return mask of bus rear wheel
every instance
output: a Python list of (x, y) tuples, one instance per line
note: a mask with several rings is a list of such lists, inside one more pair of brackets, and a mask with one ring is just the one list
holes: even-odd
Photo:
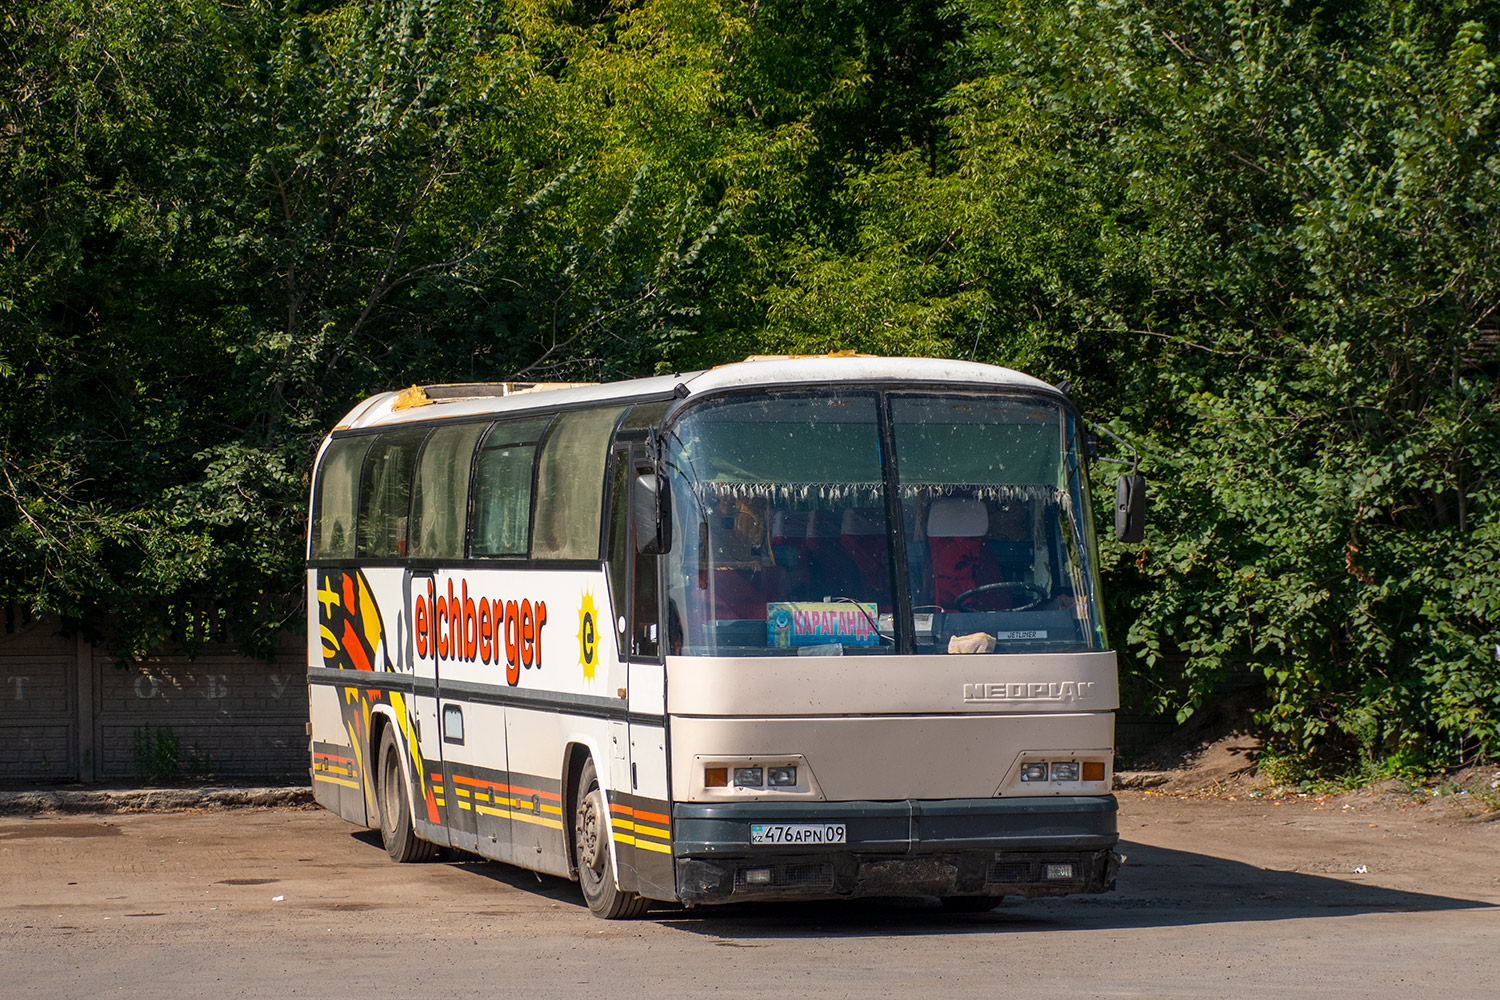
[(435, 856), (437, 846), (417, 838), (412, 824), (405, 780), (400, 757), (400, 749), (392, 727), (388, 726), (382, 732), (378, 757), (378, 782), (376, 792), (382, 842), (392, 859), (400, 863), (426, 861)]
[(585, 760), (579, 779), (575, 796), (573, 842), (579, 881), (585, 900), (593, 914), (604, 919), (632, 919), (644, 913), (648, 904), (646, 900), (633, 893), (620, 889), (616, 882), (610, 860), (610, 833), (607, 809), (592, 758)]

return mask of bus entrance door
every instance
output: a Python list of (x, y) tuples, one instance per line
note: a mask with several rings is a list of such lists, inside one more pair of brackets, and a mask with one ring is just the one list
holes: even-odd
[[(429, 634), (419, 642), (414, 627), (408, 630), (406, 655), (412, 667), (413, 686), (408, 707), (409, 731), (416, 740), (410, 754), (413, 771), (413, 823), (421, 838), (443, 845), (450, 845), (450, 840), (442, 811), (447, 807), (446, 782), (443, 772), (441, 728), (437, 696), (438, 666)], [(416, 615), (416, 600), (421, 599), (429, 609), (435, 589), (433, 573), (406, 571), (404, 585), (405, 618), (407, 622), (427, 621), (427, 613)]]
[[(665, 710), (665, 673), (660, 632), (659, 557), (636, 535), (641, 526), (633, 516), (626, 519), (629, 541), (623, 552), (627, 572), (621, 619), (621, 652), (627, 663), (629, 700), (627, 769), (616, 787), (629, 789), (634, 825), (634, 850), (629, 852), (636, 890), (653, 898), (674, 899), (675, 876), (671, 858), (666, 783)], [(628, 455), (630, 479), (653, 475), (654, 468), (642, 443), (632, 443)], [(635, 503), (640, 503), (643, 495), (637, 491)]]
[[(434, 719), (432, 749), (440, 756), (444, 804), (443, 813), (450, 845), (505, 862), (513, 859), (510, 774), (508, 768), (505, 709), (498, 700), (484, 695), (493, 689), (493, 668), (479, 655), (478, 626), (484, 594), (481, 578), (459, 570), (442, 569), (423, 580), (415, 575), (413, 586), (426, 591), (430, 634), (429, 659), (419, 663), (419, 673), (430, 670), (432, 697), (428, 719)], [(424, 721), (424, 742), (429, 735)]]

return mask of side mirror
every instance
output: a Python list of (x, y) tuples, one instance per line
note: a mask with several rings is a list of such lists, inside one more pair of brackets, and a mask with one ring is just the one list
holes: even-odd
[(662, 481), (654, 472), (639, 472), (632, 478), (630, 490), (630, 507), (633, 520), (637, 551), (642, 554), (657, 555), (667, 552), (670, 545), (667, 495), (662, 488)]
[(1144, 477), (1134, 473), (1118, 476), (1115, 505), (1115, 530), (1118, 540), (1124, 543), (1141, 543), (1144, 537), (1144, 518), (1146, 503), (1146, 487)]

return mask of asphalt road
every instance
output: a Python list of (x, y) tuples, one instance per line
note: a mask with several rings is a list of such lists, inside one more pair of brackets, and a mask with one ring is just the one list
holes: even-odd
[(1500, 823), (1461, 819), (1451, 812), (1355, 799), (1289, 802), (1188, 800), (1128, 793), (1121, 796), (1126, 865), (1115, 894), (1048, 901), (1009, 901), (990, 915), (950, 917), (931, 902), (864, 902), (663, 910), (637, 922), (602, 922), (590, 916), (572, 884), (477, 860), (394, 866), (374, 838), (321, 811), (285, 809), (115, 815), (0, 816), (0, 998), (157, 997), (700, 997), (1385, 997), (1494, 998), (1500, 987)]

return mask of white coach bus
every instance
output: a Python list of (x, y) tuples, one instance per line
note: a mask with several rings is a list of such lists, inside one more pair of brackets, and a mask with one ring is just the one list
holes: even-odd
[[(987, 909), (1003, 897), (1108, 891), (1118, 869), (1116, 801), (1111, 792), (1116, 663), (1103, 634), (1082, 422), (1063, 391), (1005, 368), (943, 360), (823, 357), (754, 359), (704, 372), (599, 385), (439, 385), (377, 395), (353, 409), (321, 446), (313, 485), (308, 554), (309, 682), (313, 789), (318, 802), (352, 823), (378, 829), (394, 860), (420, 860), (442, 845), (579, 881), (590, 909), (606, 918), (637, 916), (655, 899), (692, 905), (747, 900), (925, 895), (960, 910)], [(1138, 532), (1139, 476), (1121, 477), (1126, 536)]]

